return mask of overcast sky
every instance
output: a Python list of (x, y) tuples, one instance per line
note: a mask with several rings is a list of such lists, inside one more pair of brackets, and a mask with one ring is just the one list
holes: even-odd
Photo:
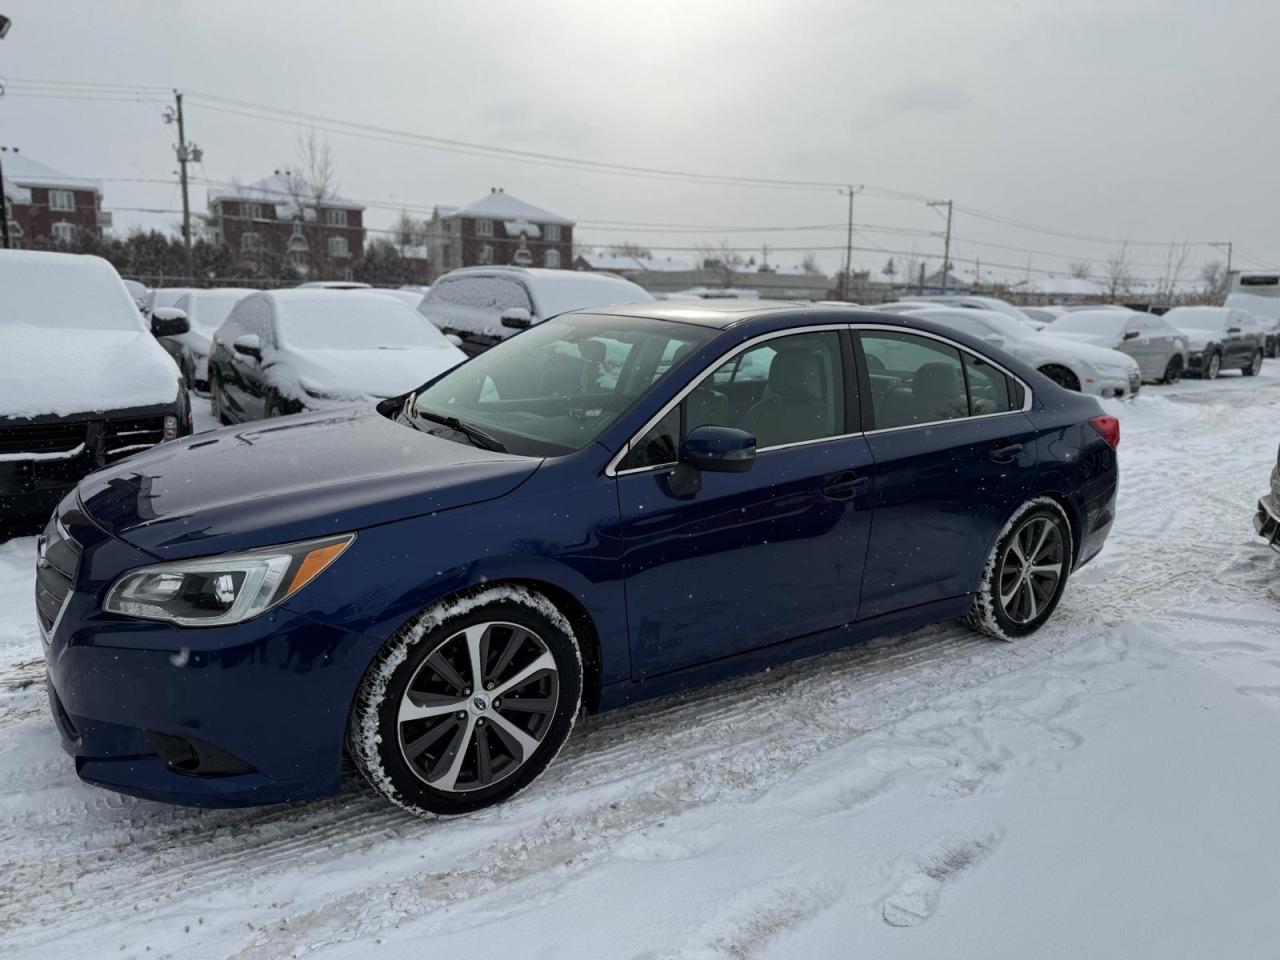
[[(866, 184), (855, 205), (855, 221), (880, 227), (941, 232), (942, 218), (917, 199), (892, 199), (883, 189), (956, 201), (954, 257), (983, 260), (983, 276), (1066, 269), (1066, 258), (1105, 257), (1123, 237), (1134, 241), (1135, 274), (1156, 277), (1166, 252), (1138, 242), (1235, 240), (1239, 268), (1280, 263), (1275, 204), (1280, 152), (1280, 3), (1128, 0), (1014, 3), (968, 0), (748, 3), (742, 0), (661, 2), (329, 2), (141, 0), (0, 0), (15, 25), (0, 46), (0, 75), (10, 90), (0, 101), (0, 141), (71, 175), (104, 178), (105, 203), (119, 224), (174, 224), (175, 216), (122, 211), (122, 207), (179, 208), (177, 186), (116, 180), (173, 177), (173, 135), (156, 103), (33, 97), (23, 79), (162, 85), (408, 132), (630, 165), (741, 176)], [(378, 204), (466, 204), (496, 187), (580, 221), (739, 227), (833, 225), (820, 230), (751, 232), (578, 228), (584, 245), (633, 240), (662, 250), (729, 238), (735, 246), (813, 249), (829, 271), (840, 265), (846, 202), (834, 189), (762, 189), (644, 179), (454, 153), (330, 132), (343, 195)], [(251, 181), (293, 161), (300, 126), (216, 112), (193, 97), (187, 109), (188, 136), (204, 150), (203, 177)], [(892, 249), (941, 257), (941, 237), (859, 229), (854, 264), (880, 270)], [(985, 221), (969, 211), (981, 211), (1065, 233), (1112, 239), (1092, 242)], [(1197, 244), (1191, 258), (1195, 266), (1224, 254)], [(370, 208), (373, 226), (389, 225), (395, 209)], [(770, 254), (785, 265), (801, 259), (798, 249)], [(192, 203), (203, 209), (206, 188), (199, 186)]]

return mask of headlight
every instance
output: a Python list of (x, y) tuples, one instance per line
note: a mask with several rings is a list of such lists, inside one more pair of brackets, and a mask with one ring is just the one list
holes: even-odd
[(162, 620), (185, 626), (209, 626), (239, 623), (257, 616), (289, 598), (332, 564), (355, 539), (355, 533), (341, 536), (223, 556), (148, 566), (120, 576), (109, 590), (103, 609), (108, 612), (136, 618)]

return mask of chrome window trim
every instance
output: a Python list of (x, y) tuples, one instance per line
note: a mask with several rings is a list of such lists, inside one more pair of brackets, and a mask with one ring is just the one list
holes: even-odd
[(769, 340), (792, 335), (832, 331), (877, 331), (916, 336), (938, 341), (991, 365), (1019, 384), (1025, 396), (1020, 409), (861, 431), (759, 448), (756, 453), (761, 453), (827, 441), (834, 441), (913, 429), (934, 427), (944, 424), (971, 421), (1028, 412), (1033, 406), (1033, 393), (1030, 386), (1019, 376), (1000, 363), (942, 335), (928, 331), (885, 324), (855, 323), (826, 324), (788, 329), (759, 335), (725, 352), (707, 366), (638, 430), (609, 462), (605, 469), (605, 475), (611, 477), (632, 475), (674, 468), (675, 463), (655, 464), (618, 471), (617, 466), (629, 453), (633, 445), (676, 406), (717, 368), (744, 351)]

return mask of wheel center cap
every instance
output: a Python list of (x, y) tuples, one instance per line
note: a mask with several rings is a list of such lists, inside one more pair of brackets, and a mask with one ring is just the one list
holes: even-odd
[(475, 696), (472, 700), (472, 707), (477, 712), (482, 712), (487, 710), (488, 706), (488, 702), (486, 698), (482, 696)]

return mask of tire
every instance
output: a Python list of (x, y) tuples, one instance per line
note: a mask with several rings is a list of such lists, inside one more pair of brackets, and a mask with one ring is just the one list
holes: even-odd
[(1214, 352), (1208, 359), (1202, 373), (1202, 378), (1210, 380), (1217, 379), (1221, 371), (1222, 359), (1220, 353)]
[[(1074, 559), (1074, 543), (1069, 521), (1060, 504), (1048, 497), (1040, 497), (1023, 504), (1006, 524), (988, 557), (967, 623), (974, 629), (998, 639), (1010, 641), (1029, 635), (1039, 629), (1054, 612), (1065, 587)], [(1032, 565), (1046, 569), (1027, 575), (1027, 564), (1018, 557), (1031, 554)]]
[(211, 412), (216, 422), (221, 425), (230, 425), (231, 421), (227, 416), (223, 408), (221, 396), (221, 387), (219, 381), (210, 374), (209, 383)]
[(1039, 371), (1061, 387), (1076, 392), (1080, 392), (1080, 382), (1077, 376), (1069, 369), (1063, 366), (1055, 364), (1051, 364), (1041, 367)]
[[(545, 597), (520, 587), (496, 585), (428, 608), (392, 635), (364, 674), (349, 721), (347, 735), (348, 751), (364, 777), (386, 799), (419, 817), (459, 815), (503, 802), (531, 783), (553, 760), (568, 737), (582, 701), (583, 669), (578, 643), (566, 618)], [(474, 656), (487, 679), (484, 691), (474, 683)]]
[(1263, 363), (1263, 350), (1257, 350), (1252, 357), (1249, 365), (1242, 369), (1243, 375), (1249, 377), (1256, 376), (1261, 370)]
[(1175, 355), (1170, 358), (1161, 382), (1169, 385), (1176, 384), (1181, 378), (1183, 370), (1183, 362), (1181, 356)]

